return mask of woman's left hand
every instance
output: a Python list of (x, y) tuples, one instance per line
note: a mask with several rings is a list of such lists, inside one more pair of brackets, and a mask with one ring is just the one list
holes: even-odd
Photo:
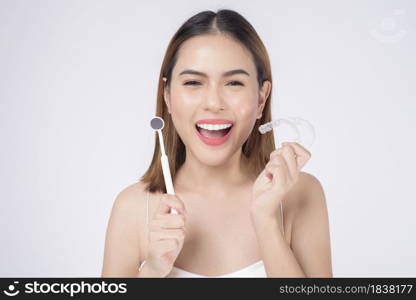
[(295, 142), (288, 142), (286, 143), (282, 143), (282, 147), (273, 151), (270, 155), (270, 159), (265, 168), (258, 176), (253, 186), (251, 204), (251, 213), (257, 216), (268, 217), (275, 217), (278, 211), (280, 203), (291, 188), (294, 186), (298, 179), (300, 171), (310, 158), (312, 154), (299, 144)]

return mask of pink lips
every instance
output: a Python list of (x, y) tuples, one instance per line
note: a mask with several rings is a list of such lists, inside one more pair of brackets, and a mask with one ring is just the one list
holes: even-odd
[[(222, 144), (225, 143), (228, 139), (231, 133), (233, 127), (232, 125), (230, 129), (228, 132), (225, 136), (216, 139), (208, 138), (204, 136), (199, 132), (197, 128), (196, 129), (197, 134), (202, 141), (206, 144), (212, 146), (217, 146)], [(204, 119), (196, 122), (196, 124), (232, 124), (233, 126), (233, 122), (228, 120), (222, 119)]]
[(229, 120), (223, 119), (203, 119), (198, 121), (197, 120), (196, 124), (233, 124), (233, 122)]

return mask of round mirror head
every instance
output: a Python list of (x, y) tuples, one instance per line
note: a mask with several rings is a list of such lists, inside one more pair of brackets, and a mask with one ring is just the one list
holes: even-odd
[(164, 122), (162, 118), (158, 117), (154, 117), (153, 119), (152, 117), (150, 124), (153, 130), (160, 130), (164, 128)]

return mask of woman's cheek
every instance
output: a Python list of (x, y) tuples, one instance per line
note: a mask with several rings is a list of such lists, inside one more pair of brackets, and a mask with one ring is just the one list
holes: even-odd
[(248, 105), (246, 106), (240, 106), (238, 109), (238, 113), (235, 115), (238, 115), (239, 131), (239, 135), (243, 142), (245, 142), (249, 136), (251, 132), (256, 121), (256, 110), (252, 105)]
[(256, 119), (257, 109), (256, 104), (252, 97), (248, 99), (242, 99), (238, 102), (240, 103), (234, 103), (236, 104), (232, 106), (235, 108), (233, 109), (236, 115), (242, 122), (247, 123), (247, 121), (255, 120)]
[(194, 107), (196, 102), (194, 97), (188, 93), (177, 90), (174, 95), (171, 99), (172, 111), (175, 114), (177, 119), (181, 118), (184, 121), (188, 120), (190, 122), (192, 119), (191, 115), (193, 107), (193, 105)]
[(193, 113), (195, 104), (193, 100), (187, 95), (176, 95), (172, 99), (171, 114), (172, 120), (176, 129), (177, 133), (178, 133), (182, 140), (187, 140), (187, 137), (193, 133), (193, 124), (194, 118)]

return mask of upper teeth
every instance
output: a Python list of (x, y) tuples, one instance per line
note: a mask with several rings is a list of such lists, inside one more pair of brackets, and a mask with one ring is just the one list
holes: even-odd
[(208, 130), (220, 130), (228, 128), (232, 126), (232, 124), (197, 124), (198, 127)]

